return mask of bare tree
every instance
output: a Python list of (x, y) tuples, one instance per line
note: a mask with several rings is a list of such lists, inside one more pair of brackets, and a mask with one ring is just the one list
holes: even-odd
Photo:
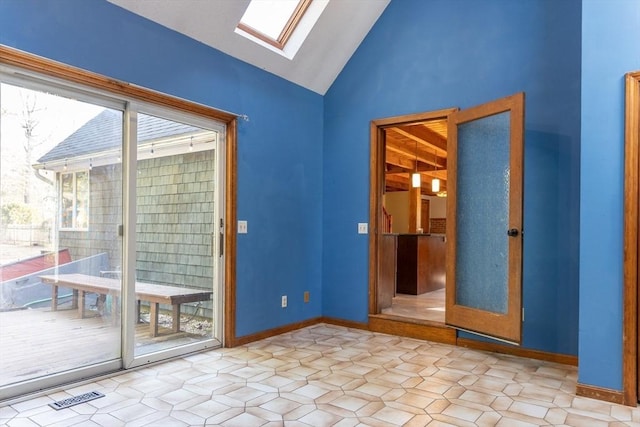
[(40, 112), (44, 111), (44, 108), (39, 108), (37, 94), (30, 91), (20, 91), (21, 103), (21, 110), (19, 114), (20, 125), (24, 132), (25, 137), (22, 142), (22, 147), (24, 151), (24, 160), (20, 168), (20, 174), (22, 182), (23, 202), (28, 205), (31, 200), (31, 193), (33, 186), (34, 171), (32, 167), (32, 159), (34, 150), (44, 142), (37, 137), (36, 130), (40, 122), (38, 117)]

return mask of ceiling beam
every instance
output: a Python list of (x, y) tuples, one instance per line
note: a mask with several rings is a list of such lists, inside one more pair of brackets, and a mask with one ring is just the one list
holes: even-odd
[[(392, 139), (387, 139), (386, 147), (387, 149), (387, 163), (392, 163), (394, 159), (392, 159), (389, 152), (391, 151), (399, 154), (407, 160), (411, 162), (411, 167), (413, 170), (413, 165), (417, 156), (418, 161), (439, 169), (446, 169), (447, 165), (445, 158), (434, 155), (418, 150), (416, 154), (415, 147), (413, 150), (408, 148), (404, 145)], [(406, 161), (397, 165), (405, 167), (409, 166)]]
[(395, 131), (404, 136), (424, 145), (426, 143), (446, 152), (447, 148), (447, 141), (445, 137), (423, 125), (415, 125), (411, 126), (399, 126), (392, 128)]

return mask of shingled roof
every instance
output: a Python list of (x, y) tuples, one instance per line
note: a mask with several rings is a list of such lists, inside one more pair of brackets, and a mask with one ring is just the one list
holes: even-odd
[[(122, 112), (105, 109), (40, 158), (37, 162), (43, 163), (97, 153), (122, 147)], [(203, 129), (177, 122), (143, 114), (138, 114), (138, 144), (162, 138), (198, 132)]]

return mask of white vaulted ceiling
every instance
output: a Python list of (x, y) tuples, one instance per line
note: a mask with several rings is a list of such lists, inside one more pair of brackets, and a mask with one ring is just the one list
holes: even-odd
[(108, 0), (108, 1), (241, 60), (323, 95), (328, 89), (391, 0), (330, 0), (313, 28), (295, 56), (292, 60), (269, 50), (234, 32), (250, 0)]

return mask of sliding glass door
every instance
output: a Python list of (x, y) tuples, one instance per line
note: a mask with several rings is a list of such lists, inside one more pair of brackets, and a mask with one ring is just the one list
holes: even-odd
[(218, 325), (214, 295), (219, 293), (214, 284), (218, 276), (217, 259), (222, 255), (216, 225), (219, 207), (215, 197), (219, 194), (216, 163), (217, 146), (220, 134), (219, 130), (213, 130), (154, 115), (139, 113), (137, 117), (136, 220), (136, 273), (135, 292), (140, 297), (136, 310), (135, 356), (198, 343), (220, 344), (215, 329)]
[(37, 381), (45, 387), (49, 378), (67, 373), (69, 378), (85, 377), (88, 368), (94, 373), (112, 370), (120, 366), (121, 350), (121, 331), (116, 296), (121, 290), (121, 280), (115, 277), (108, 292), (98, 293), (92, 283), (122, 263), (122, 239), (118, 232), (122, 219), (122, 169), (119, 160), (123, 139), (123, 112), (116, 105), (72, 99), (60, 91), (58, 95), (16, 84), (2, 83), (0, 87), (1, 124), (0, 139), (0, 398), (7, 387)]
[(222, 344), (222, 292), (224, 256), (224, 212), (223, 199), (225, 126), (213, 120), (150, 104), (137, 104), (103, 92), (24, 75), (0, 67), (0, 351), (0, 400), (91, 376), (148, 363)]

